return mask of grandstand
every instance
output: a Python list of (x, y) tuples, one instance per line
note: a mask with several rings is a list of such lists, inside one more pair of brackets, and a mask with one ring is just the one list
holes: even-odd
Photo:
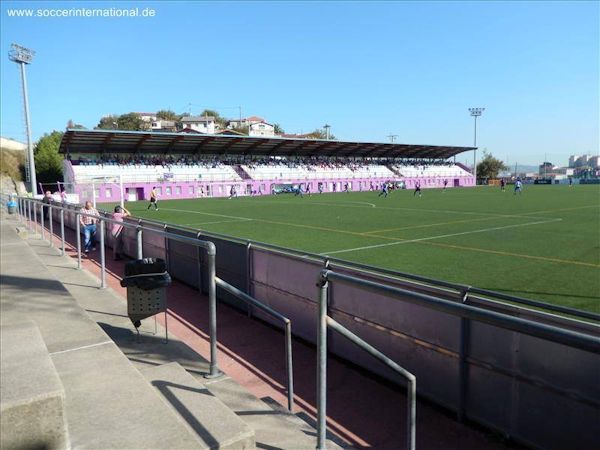
[(68, 192), (88, 198), (92, 184), (100, 201), (119, 201), (121, 194), (115, 187), (116, 181), (123, 184), (123, 194), (129, 202), (148, 198), (150, 190), (155, 186), (163, 198), (183, 199), (203, 196), (216, 197), (228, 196), (233, 185), (240, 195), (272, 193), (276, 185), (286, 184), (297, 185), (316, 191), (320, 187), (325, 192), (340, 192), (346, 184), (352, 191), (366, 191), (387, 181), (404, 183), (409, 189), (418, 182), (423, 187), (441, 187), (446, 180), (451, 187), (474, 186), (473, 174), (458, 165), (449, 162), (448, 158), (473, 148), (467, 147), (433, 146), (277, 138), (261, 138), (241, 136), (222, 136), (94, 130), (67, 130), (62, 140), (60, 150), (66, 157), (64, 163), (64, 177)]

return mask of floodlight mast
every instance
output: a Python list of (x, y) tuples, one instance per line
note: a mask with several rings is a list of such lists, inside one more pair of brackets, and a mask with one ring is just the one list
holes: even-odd
[(474, 155), (473, 172), (475, 183), (475, 187), (477, 183), (477, 117), (480, 117), (485, 109), (486, 108), (477, 107), (479, 108), (469, 108), (470, 115), (474, 118)]
[(13, 43), (9, 52), (9, 58), (10, 60), (19, 64), (20, 68), (25, 115), (28, 155), (28, 160), (29, 178), (32, 194), (35, 195), (37, 191), (37, 184), (35, 168), (35, 164), (33, 150), (33, 145), (31, 135), (31, 128), (27, 85), (25, 65), (31, 63), (35, 54), (33, 50), (21, 46)]

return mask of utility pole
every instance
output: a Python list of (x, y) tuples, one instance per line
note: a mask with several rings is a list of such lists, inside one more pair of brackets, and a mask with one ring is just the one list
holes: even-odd
[(37, 192), (37, 184), (31, 130), (30, 114), (29, 109), (27, 83), (26, 76), (25, 65), (31, 63), (35, 52), (32, 50), (13, 43), (9, 52), (9, 58), (10, 60), (19, 64), (22, 84), (22, 89), (24, 105), (28, 155), (28, 161), (26, 173), (26, 178), (30, 183), (31, 191), (34, 196)]
[(322, 127), (325, 129), (326, 135), (326, 140), (329, 140), (330, 138), (330, 130), (331, 126), (327, 124), (326, 124)]
[(387, 137), (389, 138), (391, 143), (394, 143), (395, 142), (397, 137), (399, 136), (395, 134), (389, 134)]
[(473, 173), (475, 180), (475, 186), (477, 182), (477, 117), (480, 117), (485, 109), (486, 108), (477, 107), (479, 108), (469, 108), (470, 115), (475, 118), (474, 119), (474, 156), (473, 169)]

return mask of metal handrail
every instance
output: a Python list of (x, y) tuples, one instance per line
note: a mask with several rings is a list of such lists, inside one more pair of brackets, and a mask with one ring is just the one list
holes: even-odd
[(326, 450), (327, 446), (326, 436), (327, 430), (326, 418), (327, 376), (327, 328), (329, 327), (386, 365), (407, 380), (407, 426), (406, 449), (415, 450), (416, 446), (416, 376), (405, 369), (332, 318), (327, 314), (328, 302), (328, 276), (334, 272), (324, 269), (321, 273), (317, 284), (319, 289), (317, 344), (317, 351), (318, 355), (317, 366), (317, 450)]
[(291, 320), (267, 305), (261, 302), (216, 276), (216, 282), (217, 286), (249, 304), (259, 309), (273, 317), (283, 322), (285, 327), (286, 357), (287, 387), (287, 393), (288, 411), (293, 412), (294, 401), (293, 372), (292, 343)]
[(326, 280), (335, 280), (359, 285), (373, 292), (387, 294), (407, 302), (456, 316), (477, 321), (535, 337), (540, 338), (600, 355), (600, 337), (573, 331), (562, 328), (483, 309), (463, 303), (456, 302), (400, 288), (362, 279), (328, 270), (321, 271), (321, 277)]
[[(487, 298), (505, 300), (515, 304), (519, 304), (561, 313), (575, 317), (588, 319), (593, 321), (600, 322), (600, 314), (568, 307), (505, 294), (499, 292), (478, 288), (463, 284), (444, 281), (432, 278), (360, 263), (314, 253), (283, 247), (273, 244), (239, 238), (230, 235), (212, 232), (202, 231), (202, 235), (206, 237), (213, 237), (238, 242), (244, 244), (251, 243), (254, 248), (264, 249), (278, 252), (285, 255), (303, 259), (309, 258), (322, 265), (325, 261), (354, 270), (358, 270), (366, 274), (375, 275), (384, 275), (425, 283), (434, 287), (441, 287), (454, 290), (456, 294), (462, 295), (467, 290), (470, 297), (476, 297), (472, 294), (482, 294)], [(197, 231), (197, 229), (179, 225), (173, 227), (184, 230)], [(160, 223), (151, 219), (143, 219), (151, 222)]]
[[(288, 256), (303, 259), (311, 259), (322, 264), (326, 261), (354, 270), (359, 270), (365, 274), (380, 275), (386, 275), (427, 284), (436, 287), (440, 287), (454, 290), (456, 294), (462, 295), (465, 291), (469, 297), (485, 300), (492, 300), (497, 299), (507, 301), (519, 305), (523, 305), (537, 308), (541, 314), (546, 314), (550, 311), (559, 313), (578, 318), (600, 322), (600, 314), (568, 307), (505, 294), (498, 292), (470, 286), (458, 283), (454, 283), (423, 276), (345, 260), (314, 253), (297, 250), (257, 241), (238, 238), (230, 235), (212, 232), (200, 231), (204, 237), (213, 237), (241, 243), (245, 245), (249, 243), (254, 247), (275, 251)], [(198, 232), (198, 228), (193, 228), (181, 225), (168, 225), (174, 229), (180, 229), (184, 231)], [(153, 223), (163, 226), (164, 222), (143, 218), (144, 222)], [(473, 294), (478, 294), (486, 297), (478, 297)], [(138, 225), (142, 220), (138, 218)]]
[[(326, 449), (326, 379), (327, 327), (331, 328), (362, 348), (397, 372), (409, 379), (409, 402), (407, 447), (414, 450), (414, 410), (411, 402), (416, 401), (411, 395), (414, 381), (408, 377), (409, 373), (338, 323), (327, 314), (328, 286), (332, 280), (357, 285), (375, 293), (388, 295), (407, 302), (459, 317), (463, 326), (467, 325), (469, 320), (473, 320), (553, 342), (595, 354), (600, 354), (600, 337), (577, 332), (479, 308), (467, 304), (468, 289), (464, 291), (462, 302), (458, 303), (453, 301), (339, 273), (326, 268), (321, 271), (318, 279), (319, 295), (318, 348), (318, 371), (317, 406), (318, 410), (317, 433), (317, 450)], [(466, 353), (463, 347), (465, 336), (461, 331), (461, 360), (466, 361)], [(463, 377), (461, 375), (461, 399), (464, 394)], [(459, 417), (464, 416), (463, 404), (459, 408)]]
[[(64, 210), (75, 214), (77, 241), (77, 249), (78, 269), (81, 269), (81, 256), (80, 217), (89, 217), (99, 221), (100, 241), (100, 261), (101, 265), (100, 284), (101, 289), (106, 287), (105, 240), (105, 223), (115, 224), (128, 228), (136, 229), (137, 255), (138, 259), (143, 258), (142, 235), (143, 231), (154, 233), (169, 239), (189, 244), (203, 249), (207, 252), (208, 262), (209, 324), (210, 344), (210, 368), (208, 378), (219, 377), (222, 373), (218, 368), (216, 308), (216, 247), (213, 242), (188, 237), (175, 234), (164, 230), (145, 227), (139, 222), (137, 224), (125, 221), (117, 221), (101, 215), (87, 214), (75, 209), (68, 208), (54, 204), (45, 204), (36, 199), (18, 197), (19, 215), (26, 220), (30, 231), (36, 227), (32, 224), (31, 209), (35, 210), (35, 205), (39, 205), (41, 217), (43, 221), (43, 208), (49, 208), (49, 224), (50, 228), (49, 239), (52, 246), (53, 228), (52, 211), (55, 209), (60, 211), (61, 237), (61, 249), (64, 256), (65, 239), (64, 228)], [(201, 264), (198, 260), (198, 271), (201, 272)]]

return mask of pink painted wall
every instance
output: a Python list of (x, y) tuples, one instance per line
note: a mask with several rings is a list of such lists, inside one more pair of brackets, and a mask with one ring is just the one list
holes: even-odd
[[(377, 190), (383, 181), (389, 180), (389, 178), (365, 178), (353, 179), (342, 178), (338, 179), (325, 179), (303, 180), (298, 179), (278, 180), (266, 180), (260, 181), (252, 180), (216, 182), (201, 182), (197, 181), (189, 182), (137, 183), (123, 183), (126, 202), (128, 198), (127, 193), (129, 189), (136, 189), (138, 193), (137, 200), (148, 200), (152, 189), (155, 185), (159, 191), (161, 200), (197, 198), (201, 197), (199, 193), (201, 186), (204, 190), (204, 197), (229, 197), (231, 186), (235, 185), (239, 196), (249, 195), (248, 189), (257, 193), (260, 188), (263, 195), (272, 193), (272, 187), (278, 184), (295, 184), (310, 185), (311, 192), (317, 192), (319, 182), (323, 182), (324, 192), (334, 192), (334, 184), (336, 188), (335, 192), (343, 191), (345, 183), (350, 183), (352, 191), (369, 191), (371, 183)], [(96, 185), (97, 194), (96, 201), (101, 202), (118, 202), (120, 198), (118, 185), (112, 183)], [(404, 181), (408, 190), (414, 188), (416, 181), (420, 182), (422, 188), (442, 188), (444, 178), (427, 177), (411, 178), (396, 177), (393, 181)], [(466, 177), (448, 178), (448, 188), (455, 187), (468, 187), (474, 185), (473, 177)], [(75, 186), (75, 192), (80, 195), (80, 200), (84, 201), (91, 197), (91, 185)], [(143, 191), (143, 196), (138, 195)]]

